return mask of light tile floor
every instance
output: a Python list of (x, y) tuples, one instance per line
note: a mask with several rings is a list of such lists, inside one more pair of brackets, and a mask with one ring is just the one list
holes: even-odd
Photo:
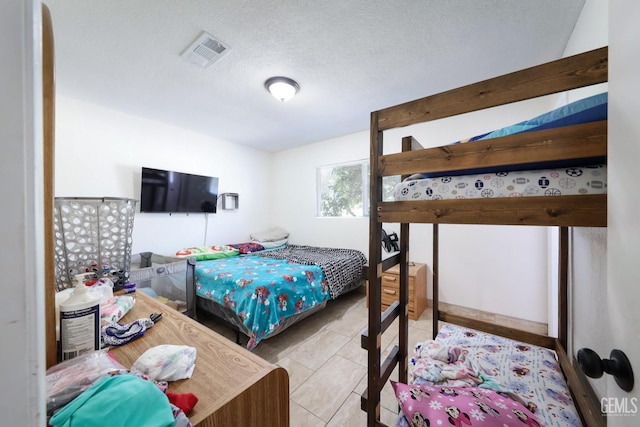
[[(360, 396), (366, 387), (367, 377), (367, 353), (360, 346), (360, 334), (367, 325), (367, 312), (364, 287), (329, 302), (325, 309), (290, 327), (276, 336), (260, 342), (253, 352), (270, 362), (283, 367), (289, 372), (290, 394), (291, 427), (317, 427), (366, 426), (366, 413), (360, 409)], [(427, 308), (418, 320), (409, 320), (409, 344), (430, 339), (432, 325), (431, 308)], [(395, 425), (398, 407), (391, 387), (388, 382), (381, 394), (381, 421), (390, 426)], [(394, 324), (382, 336), (383, 359), (391, 347), (397, 344), (398, 325)], [(211, 318), (199, 314), (199, 319), (206, 325), (232, 340), (236, 337), (231, 330)], [(546, 325), (534, 324), (533, 331), (546, 333)], [(490, 321), (496, 318), (486, 319), (487, 313), (477, 313), (477, 317)], [(461, 309), (466, 316), (474, 313), (469, 309)], [(398, 378), (397, 367), (391, 378)], [(246, 337), (241, 336), (242, 345), (246, 345)], [(455, 306), (449, 306), (448, 311), (455, 311)]]
[[(302, 427), (328, 426), (361, 426), (366, 424), (366, 413), (360, 409), (360, 395), (366, 387), (367, 371), (367, 352), (360, 347), (360, 334), (367, 325), (367, 314), (364, 287), (329, 302), (325, 309), (294, 325), (277, 335), (259, 343), (254, 353), (273, 363), (283, 367), (289, 372), (291, 426)], [(418, 321), (410, 321), (409, 342), (428, 339), (431, 329), (431, 314), (428, 308)], [(392, 426), (397, 416), (397, 405), (391, 389), (387, 387), (382, 394), (382, 420)], [(199, 312), (199, 320), (233, 341), (236, 337), (232, 331), (212, 318), (204, 317)], [(397, 325), (392, 325), (383, 335), (383, 348), (393, 345), (397, 340)], [(246, 344), (246, 338), (241, 336), (242, 345)]]

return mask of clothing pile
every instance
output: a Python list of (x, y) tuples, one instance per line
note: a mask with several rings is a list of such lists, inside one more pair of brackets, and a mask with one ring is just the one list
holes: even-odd
[[(163, 374), (157, 370), (148, 375), (138, 366), (128, 370), (112, 357), (107, 348), (74, 358), (54, 366), (47, 371), (46, 380), (48, 425), (54, 427), (104, 427), (133, 426), (166, 427), (172, 426), (188, 427), (192, 425), (187, 416), (199, 399), (193, 393), (175, 393), (168, 390), (168, 380), (163, 380)], [(175, 360), (180, 360), (182, 376), (190, 375), (193, 369), (183, 369), (186, 349), (171, 349), (172, 354), (178, 352), (179, 356), (153, 364), (156, 368), (162, 366), (170, 370), (173, 379), (176, 375)], [(193, 354), (189, 360), (196, 360)]]

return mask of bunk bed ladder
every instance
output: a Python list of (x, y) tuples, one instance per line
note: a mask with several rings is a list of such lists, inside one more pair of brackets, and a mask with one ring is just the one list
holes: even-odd
[(381, 363), (381, 351), (382, 321), (384, 317), (389, 318), (391, 312), (397, 312), (398, 305), (389, 307), (381, 318), (381, 251), (382, 225), (377, 222), (377, 214), (378, 202), (381, 198), (382, 190), (382, 179), (379, 174), (376, 160), (382, 153), (382, 133), (377, 130), (377, 112), (372, 112), (371, 120), (370, 172), (371, 176), (370, 195), (370, 218), (369, 265), (366, 272), (366, 276), (368, 280), (368, 301), (369, 305), (368, 318), (368, 328), (362, 333), (361, 344), (367, 350), (368, 364), (368, 372), (367, 387), (361, 397), (361, 407), (367, 414), (367, 427), (376, 427), (380, 425), (380, 391), (384, 382), (382, 378), (384, 374)]
[[(365, 267), (365, 275), (368, 279), (369, 287), (368, 297), (369, 311), (368, 328), (363, 331), (361, 338), (361, 347), (367, 350), (368, 358), (368, 382), (367, 387), (361, 397), (361, 409), (367, 413), (367, 427), (386, 426), (380, 420), (380, 393), (396, 366), (399, 366), (399, 382), (407, 383), (408, 347), (409, 251), (409, 223), (400, 223), (400, 252), (382, 260), (381, 246), (382, 226), (377, 214), (379, 201), (382, 201), (382, 175), (375, 159), (382, 154), (382, 133), (373, 125), (371, 132), (371, 192), (369, 267)], [(382, 272), (396, 265), (400, 265), (399, 299), (388, 307), (383, 314), (381, 311), (381, 282)], [(399, 316), (398, 345), (394, 346), (382, 364), (381, 362), (381, 336)], [(402, 151), (408, 151), (416, 143), (411, 136), (402, 139)], [(376, 113), (372, 113), (372, 124), (377, 123)]]

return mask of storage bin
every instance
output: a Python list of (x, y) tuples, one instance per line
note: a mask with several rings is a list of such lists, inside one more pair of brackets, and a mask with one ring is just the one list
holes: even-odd
[(100, 277), (108, 277), (113, 281), (115, 290), (119, 290), (128, 282), (131, 258), (132, 234), (136, 204), (136, 200), (121, 198), (63, 198), (55, 198), (54, 207), (55, 273), (56, 292), (73, 286), (74, 275), (87, 272), (94, 272)]
[(190, 317), (195, 318), (195, 266), (196, 262), (194, 258), (182, 258), (163, 256), (147, 252), (143, 252), (131, 256), (131, 267), (129, 281), (136, 284), (137, 291), (146, 292), (152, 296), (158, 298), (166, 304), (182, 312)]

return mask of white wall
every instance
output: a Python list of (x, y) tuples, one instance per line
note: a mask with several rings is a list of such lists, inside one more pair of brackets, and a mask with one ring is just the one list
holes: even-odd
[[(571, 251), (570, 296), (572, 311), (570, 315), (571, 323), (568, 353), (575, 355), (577, 349), (585, 347), (592, 348), (603, 356), (608, 356), (610, 349), (606, 337), (608, 333), (608, 313), (606, 301), (607, 297), (606, 277), (607, 273), (607, 230), (595, 228), (572, 228), (570, 234)], [(587, 0), (563, 56), (571, 55), (608, 45), (608, 2), (604, 0)], [(606, 85), (601, 85), (596, 88), (584, 88), (571, 94), (569, 99), (588, 95), (606, 90)], [(606, 394), (606, 381), (590, 380), (598, 395), (602, 396)], [(610, 161), (608, 171), (612, 170)], [(608, 144), (611, 148), (611, 139)]]
[(44, 327), (44, 269), (40, 261), (44, 258), (43, 240), (44, 236), (42, 202), (43, 198), (42, 171), (42, 86), (40, 1), (7, 0), (0, 3), (0, 55), (2, 62), (0, 69), (0, 139), (2, 146), (0, 161), (0, 199), (3, 205), (0, 227), (2, 254), (0, 258), (3, 297), (0, 303), (0, 373), (6, 387), (0, 393), (0, 411), (3, 425), (44, 426), (46, 393), (44, 388), (45, 350)]
[[(637, 279), (640, 275), (637, 261), (640, 257), (640, 229), (636, 215), (640, 208), (640, 197), (635, 189), (637, 161), (640, 156), (640, 128), (636, 117), (640, 107), (640, 85), (636, 71), (640, 63), (638, 52), (640, 33), (632, 30), (640, 13), (640, 3), (623, 0), (587, 0), (580, 18), (567, 48), (567, 55), (609, 44), (609, 70), (608, 171), (608, 229), (574, 229), (572, 235), (573, 250), (571, 278), (573, 307), (572, 354), (582, 347), (592, 348), (603, 358), (608, 358), (612, 349), (619, 349), (625, 352), (635, 372), (636, 384), (632, 392), (625, 392), (618, 387), (611, 375), (589, 380), (599, 398), (604, 399), (606, 412), (617, 405), (621, 410), (607, 414), (607, 426), (638, 426), (640, 417), (640, 388), (637, 383), (640, 358), (640, 312), (637, 307), (640, 295)], [(625, 415), (624, 408), (630, 410)]]
[(167, 255), (173, 254), (179, 249), (192, 246), (235, 243), (249, 240), (249, 233), (266, 228), (269, 224), (268, 208), (271, 203), (269, 196), (271, 176), (271, 162), (269, 153), (210, 138), (197, 133), (115, 111), (58, 95), (56, 126), (56, 197), (124, 197), (139, 200), (141, 166), (219, 177), (219, 192), (239, 192), (239, 210), (222, 210), (218, 205), (218, 214), (162, 214), (140, 213), (138, 207), (134, 222), (132, 253), (147, 251)]
[(352, 248), (367, 252), (368, 242), (368, 218), (349, 218), (341, 219), (316, 217), (316, 167), (348, 161), (367, 159), (369, 147), (366, 133), (359, 133), (283, 151), (273, 154), (273, 176), (271, 196), (274, 223), (290, 231), (290, 239), (291, 243), (319, 246)]
[[(574, 284), (570, 289), (570, 299), (573, 310), (570, 314), (571, 324), (581, 323), (577, 319), (587, 319), (585, 327), (580, 330), (573, 330), (570, 324), (568, 348), (570, 354), (573, 350), (574, 340), (581, 347), (587, 343), (594, 348), (600, 347), (593, 337), (592, 331), (601, 327), (595, 320), (605, 315), (603, 305), (591, 309), (590, 300), (604, 300), (602, 281), (606, 274), (606, 229), (595, 229), (576, 228), (570, 229), (571, 265), (568, 281)], [(608, 0), (587, 0), (564, 52), (565, 57), (608, 45)], [(568, 103), (588, 96), (607, 91), (607, 83), (563, 93), (558, 96), (558, 104)], [(550, 256), (557, 251), (556, 234), (555, 229), (552, 233), (554, 245), (550, 251)], [(550, 320), (555, 322), (553, 314), (557, 312), (557, 304), (554, 303), (550, 314)], [(557, 294), (557, 286), (552, 286), (549, 291), (550, 298)], [(555, 278), (558, 272), (553, 271)]]
[(640, 82), (638, 78), (640, 34), (637, 30), (637, 18), (640, 14), (640, 4), (634, 1), (612, 0), (610, 4), (610, 66), (609, 71), (611, 100), (609, 104), (609, 181), (608, 216), (609, 220), (608, 237), (606, 299), (609, 328), (601, 338), (608, 341), (609, 347), (600, 355), (607, 357), (611, 349), (616, 348), (623, 350), (631, 362), (635, 375), (636, 387), (629, 393), (622, 391), (615, 383), (610, 375), (606, 375), (607, 391), (606, 397), (612, 397), (621, 402), (631, 402), (634, 398), (638, 409), (632, 416), (608, 416), (609, 427), (628, 426), (638, 426), (640, 422), (640, 327), (640, 311), (637, 306), (640, 299), (640, 287), (637, 282), (640, 275), (640, 228), (638, 224), (638, 213), (640, 209), (640, 196), (637, 191), (637, 162), (640, 157), (640, 128), (637, 115), (640, 110)]
[[(547, 287), (546, 229), (537, 227), (493, 226), (449, 226), (440, 227), (440, 278), (442, 286), (441, 299), (446, 302), (545, 323), (547, 319), (546, 303)], [(357, 248), (368, 255), (368, 218), (316, 218), (316, 180), (315, 169), (320, 166), (369, 158), (369, 131), (365, 131), (276, 153), (273, 162), (273, 221), (290, 230), (292, 242), (314, 245)], [(462, 116), (433, 123), (408, 127), (385, 133), (385, 152), (398, 149), (402, 136), (413, 135), (425, 146), (441, 145), (523, 120), (546, 111), (553, 105), (551, 97), (513, 106), (496, 108), (489, 112)], [(413, 225), (410, 246), (412, 260), (431, 264), (431, 225)], [(385, 230), (398, 230), (397, 224), (387, 224)], [(527, 302), (523, 308), (521, 301)]]

